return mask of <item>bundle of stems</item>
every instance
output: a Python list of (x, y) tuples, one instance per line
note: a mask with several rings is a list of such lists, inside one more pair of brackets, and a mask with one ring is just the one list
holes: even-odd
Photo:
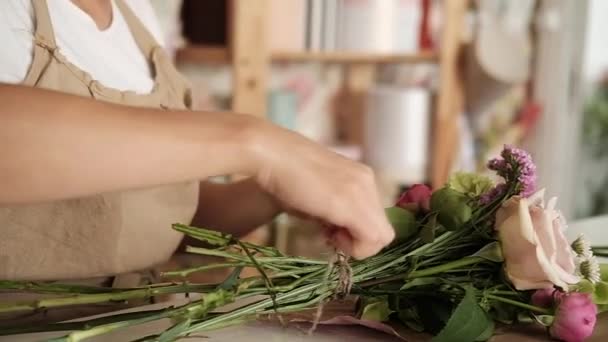
[[(87, 304), (112, 303), (149, 298), (164, 294), (199, 293), (201, 298), (184, 305), (160, 310), (142, 311), (77, 322), (18, 327), (1, 330), (1, 335), (41, 331), (71, 331), (64, 336), (52, 341), (76, 341), (156, 320), (170, 318), (174, 324), (170, 329), (153, 336), (142, 337), (141, 341), (169, 341), (192, 334), (241, 323), (266, 314), (281, 314), (313, 308), (344, 293), (343, 283), (344, 267), (349, 267), (349, 286), (353, 294), (371, 297), (392, 295), (399, 300), (407, 301), (408, 297), (424, 295), (451, 298), (456, 301), (465, 294), (460, 289), (464, 281), (482, 289), (478, 294), (488, 299), (522, 306), (527, 305), (514, 299), (511, 292), (488, 286), (496, 284), (495, 277), (499, 275), (500, 263), (478, 252), (493, 241), (472, 224), (458, 231), (440, 231), (432, 243), (426, 243), (417, 237), (395, 244), (373, 257), (360, 261), (352, 261), (348, 266), (333, 264), (329, 261), (287, 256), (274, 249), (238, 241), (231, 236), (213, 231), (176, 224), (174, 229), (209, 244), (212, 248), (188, 247), (187, 252), (224, 258), (225, 262), (164, 273), (166, 277), (178, 278), (216, 268), (234, 268), (232, 274), (221, 284), (193, 284), (185, 282), (175, 282), (136, 288), (116, 289), (48, 283), (0, 281), (0, 289), (57, 295), (51, 298), (0, 304), (0, 313), (17, 313), (43, 311), (53, 308)], [(213, 313), (214, 309), (235, 301), (262, 295), (263, 299), (225, 313)], [(418, 287), (405, 285), (412, 282), (435, 281), (440, 278), (445, 287), (435, 287), (425, 293)], [(244, 267), (255, 267), (260, 275), (241, 279), (239, 275)], [(448, 286), (458, 283), (458, 287)]]

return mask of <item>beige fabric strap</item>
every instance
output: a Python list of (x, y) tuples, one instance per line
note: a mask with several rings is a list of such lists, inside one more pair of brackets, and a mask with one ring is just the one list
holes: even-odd
[(35, 19), (36, 29), (35, 34), (38, 39), (43, 41), (47, 45), (52, 48), (56, 47), (55, 36), (51, 20), (47, 5), (46, 0), (33, 0), (34, 15)]
[(123, 0), (115, 0), (116, 5), (120, 10), (136, 42), (140, 49), (148, 59), (150, 59), (155, 48), (159, 48), (159, 43), (155, 39), (152, 34), (148, 31), (136, 15), (132, 11), (129, 6), (125, 4)]
[[(173, 222), (190, 222), (196, 210), (198, 201), (198, 182), (189, 182), (120, 192), (100, 194), (67, 200), (16, 206), (0, 206), (0, 279), (43, 280), (97, 278), (153, 268), (169, 259), (182, 240), (182, 235), (170, 228)], [(56, 40), (48, 8), (49, 0), (27, 0), (33, 3), (35, 29), (33, 60), (23, 84), (123, 105), (158, 108), (184, 109), (191, 104), (189, 88), (162, 49), (123, 0), (115, 0), (117, 14), (122, 13), (134, 39), (156, 72), (155, 85), (149, 95), (109, 88), (92, 78), (90, 74), (70, 62), (55, 44)], [(124, 286), (127, 278), (119, 277), (114, 280), (114, 286)], [(32, 245), (38, 246), (35, 250), (30, 249)]]

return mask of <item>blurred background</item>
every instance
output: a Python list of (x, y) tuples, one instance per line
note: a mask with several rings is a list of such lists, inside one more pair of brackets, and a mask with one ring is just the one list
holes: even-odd
[[(393, 202), (400, 189), (416, 183), (440, 185), (456, 170), (483, 171), (486, 160), (497, 154), (504, 144), (513, 144), (530, 149), (538, 165), (540, 184), (559, 198), (561, 208), (570, 220), (608, 214), (608, 42), (604, 36), (608, 29), (608, 1), (602, 0), (209, 0), (152, 0), (165, 33), (165, 44), (179, 68), (194, 85), (197, 109), (226, 109), (260, 116), (282, 126), (299, 132), (352, 159), (363, 161), (375, 169), (386, 206)], [(258, 230), (249, 239), (270, 243), (297, 255), (316, 255), (325, 248), (321, 237), (310, 233), (315, 224), (280, 216), (274, 226)]]

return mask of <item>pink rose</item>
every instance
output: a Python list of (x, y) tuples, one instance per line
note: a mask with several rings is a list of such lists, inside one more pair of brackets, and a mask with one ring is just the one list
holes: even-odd
[(558, 301), (558, 306), (553, 323), (549, 330), (552, 337), (560, 339), (567, 342), (581, 342), (592, 335), (596, 321), (596, 317), (598, 313), (597, 307), (593, 302), (589, 294), (583, 293), (570, 293), (562, 296)]
[(543, 196), (545, 191), (540, 191), (528, 198), (514, 197), (504, 203), (497, 213), (495, 227), (498, 233), (505, 259), (505, 273), (517, 290), (543, 289), (557, 286), (565, 290), (569, 289), (567, 284), (576, 284), (580, 279), (575, 274), (575, 254), (564, 235), (565, 222), (554, 208), (556, 199), (551, 199), (545, 209)]
[(432, 193), (431, 189), (427, 185), (421, 184), (415, 184), (402, 194), (398, 201), (397, 200), (396, 206), (404, 209), (409, 210), (416, 212), (420, 209), (423, 209), (427, 211), (430, 209), (430, 200)]

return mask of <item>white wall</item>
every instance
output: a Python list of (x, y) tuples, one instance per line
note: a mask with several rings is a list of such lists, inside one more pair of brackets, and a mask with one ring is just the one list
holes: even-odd
[(583, 71), (584, 78), (586, 82), (593, 82), (603, 73), (608, 72), (608, 1), (604, 0), (588, 0), (589, 4), (587, 22), (587, 31), (585, 35), (585, 51)]

